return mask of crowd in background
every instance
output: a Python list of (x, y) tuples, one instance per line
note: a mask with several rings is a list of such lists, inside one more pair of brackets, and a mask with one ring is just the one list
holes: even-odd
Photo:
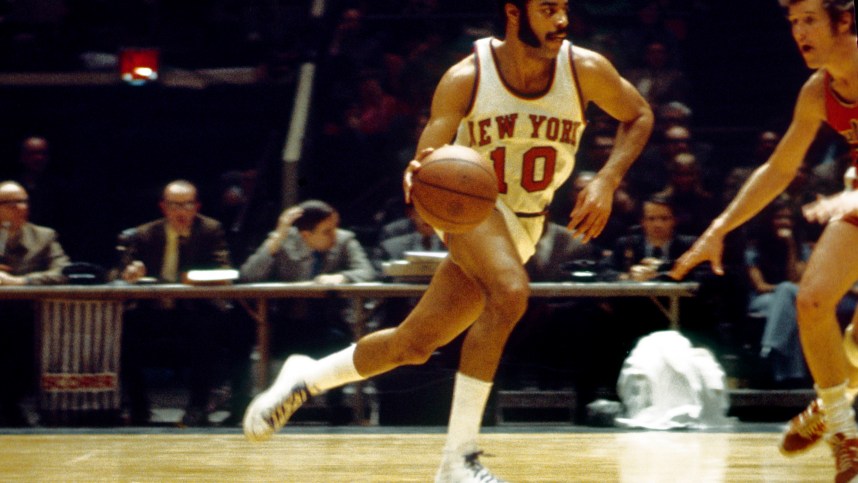
[[(38, 15), (21, 7), (22, 2), (0, 2), (3, 71), (89, 66), (83, 53), (114, 49), (117, 43), (160, 42), (178, 59), (206, 62), (193, 52), (222, 49), (221, 63), (253, 61), (266, 69), (265, 81), (281, 81), (292, 88), (298, 62), (312, 60), (319, 66), (309, 131), (299, 170), (301, 200), (324, 200), (299, 207), (321, 213), (307, 226), (280, 210), (271, 163), (223, 163), (215, 174), (156, 172), (128, 203), (137, 205), (135, 216), (116, 223), (107, 245), (113, 245), (121, 230), (141, 222), (143, 207), (170, 201), (161, 189), (176, 178), (200, 179), (189, 204), (216, 220), (230, 258), (217, 264), (240, 267), (244, 281), (316, 279), (320, 274), (341, 275), (333, 283), (386, 279), (382, 263), (402, 257), (406, 250), (444, 250), (438, 239), (401, 201), (401, 172), (413, 155), (435, 87), (445, 68), (470, 53), (472, 40), (494, 33), (494, 12), (463, 1), (329, 1), (329, 10), (311, 35), (307, 8), (263, 2), (189, 2), (183, 7), (168, 7), (168, 2), (137, 2), (133, 9), (107, 8), (100, 17), (92, 15), (93, 2), (33, 2), (56, 6)], [(572, 3), (570, 40), (606, 55), (651, 104), (657, 119), (652, 138), (615, 195), (612, 217), (603, 235), (584, 247), (563, 230), (577, 194), (603, 164), (612, 149), (615, 127), (597, 107), (590, 106), (574, 174), (556, 196), (536, 257), (527, 266), (536, 281), (569, 280), (574, 272), (591, 271), (604, 280), (648, 280), (659, 276), (724, 207), (753, 169), (767, 159), (780, 137), (783, 121), (755, 118), (738, 131), (718, 116), (730, 98), (713, 101), (707, 94), (722, 91), (706, 83), (696, 31), (715, 7), (704, 1), (618, 0)], [(771, 340), (779, 328), (796, 326), (788, 311), (804, 258), (820, 230), (802, 219), (799, 207), (817, 195), (841, 189), (845, 149), (830, 132), (822, 130), (793, 185), (759, 219), (729, 237), (725, 253), (726, 275), (719, 278), (703, 270), (693, 275), (702, 284), (698, 297), (682, 309), (684, 330), (722, 356), (737, 354), (765, 368), (757, 383), (785, 388), (811, 384), (795, 341)], [(614, 383), (622, 359), (638, 336), (667, 326), (665, 318), (651, 307), (625, 302), (581, 299), (534, 303), (514, 334), (501, 373), (501, 384), (551, 386), (575, 383), (591, 396)], [(82, 196), (52, 169), (52, 157), (64, 157), (34, 122), (31, 131), (15, 139), (16, 163), (7, 163), (3, 179), (15, 179), (28, 196), (30, 222), (55, 228), (71, 248), (90, 243), (68, 201)], [(347, 313), (306, 305), (274, 308), (284, 320), (280, 338), (294, 343), (295, 327), (312, 326), (316, 315), (325, 321), (325, 328), (309, 337), (315, 351), (348, 341)], [(95, 261), (120, 274), (134, 261), (127, 254), (79, 255), (70, 249), (71, 260)], [(200, 424), (206, 402), (197, 398), (189, 408), (187, 424)], [(65, 34), (75, 40), (33, 66), (38, 53), (61, 44)], [(146, 12), (121, 30), (109, 22), (135, 11)], [(403, 308), (387, 307), (379, 324), (397, 323)], [(134, 419), (146, 420), (148, 407), (138, 396)], [(250, 344), (228, 350), (246, 359)], [(854, 302), (845, 300), (842, 316), (847, 320)], [(581, 371), (597, 360), (602, 371)], [(787, 41), (776, 48), (788, 53), (793, 46)], [(268, 155), (258, 152), (247, 157), (265, 160)], [(748, 101), (742, 94), (733, 94), (732, 101)], [(187, 30), (187, 20), (195, 20), (196, 29)], [(83, 207), (98, 205), (85, 199)]]

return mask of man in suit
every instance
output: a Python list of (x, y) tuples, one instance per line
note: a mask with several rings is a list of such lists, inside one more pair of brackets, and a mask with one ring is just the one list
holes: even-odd
[[(615, 244), (611, 260), (612, 269), (618, 273), (619, 280), (641, 282), (652, 280), (671, 267), (675, 259), (691, 246), (695, 240), (694, 236), (676, 234), (676, 219), (673, 208), (668, 199), (659, 195), (652, 195), (643, 202), (640, 220), (640, 229), (618, 239)], [(668, 329), (669, 321), (653, 302), (644, 298), (620, 298), (610, 301), (611, 325), (614, 330), (613, 343), (607, 350), (611, 351), (611, 371), (618, 377), (623, 361), (638, 339), (654, 331)], [(697, 342), (711, 340), (712, 324), (699, 319), (701, 301), (682, 301), (682, 332)], [(703, 283), (707, 270), (700, 268), (693, 279)]]
[[(141, 303), (126, 312), (123, 349), (123, 373), (129, 399), (132, 423), (147, 423), (151, 414), (145, 387), (144, 368), (151, 365), (189, 366), (189, 401), (182, 423), (191, 426), (208, 424), (207, 410), (209, 393), (216, 382), (217, 362), (225, 361), (232, 378), (234, 394), (230, 417), (238, 417), (249, 395), (249, 354), (254, 338), (253, 326), (249, 319), (240, 317), (241, 313), (222, 301), (174, 300), (157, 300), (150, 303)], [(186, 180), (175, 180), (165, 186), (159, 205), (163, 217), (125, 232), (127, 245), (123, 251), (121, 278), (128, 283), (138, 283), (146, 277), (161, 283), (177, 283), (183, 273), (193, 269), (230, 268), (230, 260), (224, 230), (218, 221), (199, 214), (200, 207), (195, 186)]]
[[(307, 200), (286, 210), (279, 216), (276, 228), (252, 255), (245, 261), (240, 270), (242, 282), (262, 282), (269, 281), (292, 282), (307, 281), (331, 285), (375, 280), (375, 272), (364, 249), (353, 232), (339, 228), (340, 217), (337, 211), (327, 203), (319, 200)], [(344, 305), (328, 300), (299, 300), (278, 303), (271, 307), (272, 333), (275, 347), (281, 351), (304, 350), (325, 353), (332, 343), (335, 347), (353, 341)]]
[[(353, 232), (339, 228), (340, 214), (328, 203), (318, 200), (307, 200), (282, 212), (275, 229), (241, 267), (241, 282), (262, 282), (267, 281), (298, 282), (303, 281), (326, 285), (336, 285), (375, 280), (375, 271), (365, 251)], [(272, 323), (272, 349), (280, 356), (297, 352), (318, 356), (348, 344), (354, 340), (350, 324), (350, 305), (342, 299), (297, 299), (271, 304), (269, 318)], [(342, 390), (338, 389), (327, 393), (327, 402), (330, 407), (338, 406), (342, 397)], [(330, 421), (334, 424), (347, 423), (349, 416), (337, 411), (330, 413)]]
[(664, 268), (671, 266), (674, 260), (692, 245), (695, 240), (694, 236), (682, 235), (675, 233), (676, 219), (673, 208), (666, 197), (652, 196), (643, 203), (640, 224), (640, 232), (620, 237), (615, 244), (612, 256), (612, 265), (620, 274), (620, 278), (638, 281), (644, 281), (654, 278)]
[[(378, 273), (382, 275), (382, 263), (387, 261), (404, 259), (406, 251), (447, 252), (446, 247), (431, 225), (426, 222), (417, 212), (413, 205), (409, 204), (406, 208), (407, 218), (402, 219), (408, 222), (407, 227), (392, 236), (386, 236), (383, 230), (382, 237), (373, 251), (373, 262)], [(393, 227), (393, 224), (388, 224), (387, 227)], [(393, 223), (399, 224), (399, 221)]]
[[(17, 181), (0, 182), (0, 286), (11, 286), (61, 284), (66, 280), (61, 271), (70, 261), (58, 241), (57, 233), (52, 229), (29, 223), (29, 194)], [(29, 422), (20, 405), (21, 398), (26, 394), (33, 377), (34, 346), (33, 313), (30, 302), (6, 301), (0, 304), (0, 366), (3, 370), (0, 379), (0, 426), (11, 427), (28, 426)]]

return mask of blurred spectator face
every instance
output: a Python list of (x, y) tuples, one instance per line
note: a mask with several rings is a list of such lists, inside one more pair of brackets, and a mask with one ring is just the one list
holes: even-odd
[(678, 192), (689, 192), (694, 190), (698, 183), (699, 179), (699, 171), (696, 159), (693, 154), (687, 153), (679, 153), (673, 160), (671, 164), (671, 173), (670, 177), (671, 183)]
[(18, 231), (28, 220), (29, 214), (28, 196), (26, 191), (20, 184), (13, 182), (7, 182), (5, 183), (0, 183), (0, 223), (9, 223), (9, 230), (14, 233)]
[(692, 112), (690, 108), (681, 102), (676, 101), (672, 101), (659, 107), (657, 113), (657, 122), (664, 126), (679, 125), (688, 126), (691, 120)]
[(29, 172), (41, 173), (47, 168), (49, 161), (49, 148), (48, 143), (45, 139), (37, 137), (31, 137), (22, 142), (20, 157), (20, 161), (25, 170)]
[(780, 136), (773, 131), (764, 131), (758, 137), (754, 152), (755, 159), (761, 162), (763, 162), (769, 158), (780, 140)]
[(691, 133), (685, 126), (673, 126), (668, 128), (664, 136), (664, 148), (671, 159), (677, 155), (677, 154), (685, 152), (690, 152), (691, 148)]
[(606, 163), (614, 147), (614, 139), (612, 136), (599, 134), (594, 137), (590, 146), (589, 154), (591, 159), (600, 167)]
[(662, 42), (651, 42), (646, 47), (644, 54), (644, 60), (647, 66), (654, 69), (662, 69), (667, 66), (669, 58), (667, 48)]
[(781, 232), (784, 230), (792, 230), (793, 226), (793, 221), (792, 214), (791, 210), (787, 207), (783, 207), (778, 210), (774, 215), (772, 219), (772, 228), (777, 232)]
[(338, 213), (335, 213), (321, 221), (311, 230), (304, 230), (299, 232), (305, 244), (313, 250), (319, 252), (325, 252), (331, 249), (334, 245), (336, 241), (336, 232), (340, 221)]
[(185, 235), (189, 235), (195, 218), (198, 213), (200, 208), (200, 204), (197, 199), (197, 191), (195, 187), (189, 183), (179, 182), (175, 182), (168, 185), (165, 189), (159, 206), (169, 225), (180, 234)]
[(669, 206), (662, 204), (646, 201), (643, 206), (643, 214), (641, 222), (641, 226), (644, 234), (648, 241), (655, 242), (654, 244), (660, 245), (673, 238), (674, 230), (676, 222), (673, 212)]

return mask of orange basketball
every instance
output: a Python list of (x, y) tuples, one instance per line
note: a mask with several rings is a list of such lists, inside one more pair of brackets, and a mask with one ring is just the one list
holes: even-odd
[(425, 221), (434, 227), (449, 233), (463, 233), (475, 227), (486, 219), (494, 208), (498, 193), (497, 180), (494, 172), (487, 161), (471, 148), (455, 145), (445, 145), (424, 158), (419, 169), (412, 178), (411, 199), (417, 211)]

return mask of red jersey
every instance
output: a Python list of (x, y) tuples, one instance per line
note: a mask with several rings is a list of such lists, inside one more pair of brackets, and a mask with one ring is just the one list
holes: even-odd
[(844, 185), (847, 190), (852, 190), (858, 188), (858, 180), (856, 176), (858, 172), (858, 102), (848, 103), (838, 96), (831, 87), (831, 75), (825, 72), (825, 99), (826, 119), (829, 125), (844, 137), (850, 147), (851, 166), (844, 175)]
[(858, 102), (848, 103), (838, 96), (831, 87), (831, 76), (826, 72), (825, 81), (825, 97), (827, 122), (839, 133), (844, 137), (851, 147), (851, 158), (854, 165), (858, 165)]

